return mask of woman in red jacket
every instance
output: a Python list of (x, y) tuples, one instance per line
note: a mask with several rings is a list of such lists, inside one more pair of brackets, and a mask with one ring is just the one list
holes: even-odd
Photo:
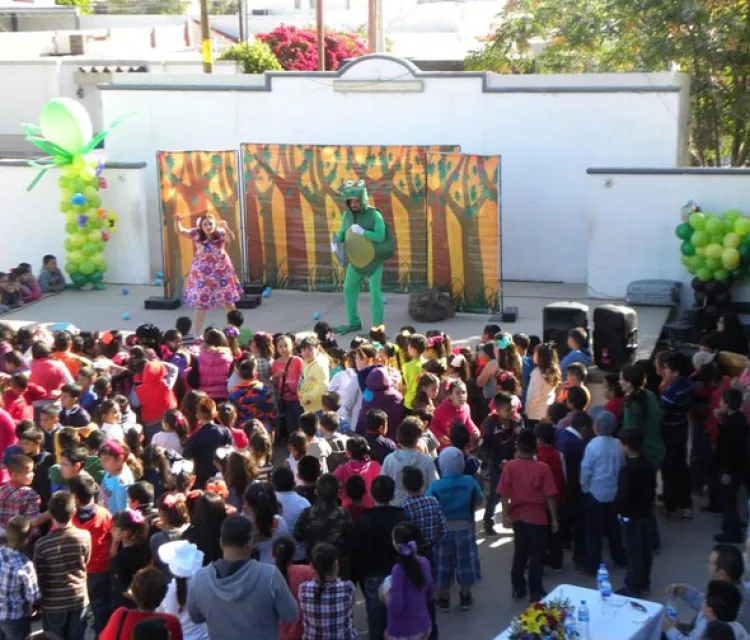
[(440, 444), (440, 450), (451, 445), (449, 436), (452, 425), (457, 422), (464, 424), (475, 441), (479, 436), (479, 429), (472, 420), (470, 408), (467, 402), (468, 395), (466, 386), (461, 380), (452, 380), (447, 388), (448, 396), (436, 409), (430, 424), (430, 429)]
[(32, 358), (29, 381), (40, 386), (45, 389), (47, 395), (45, 399), (57, 399), (60, 395), (60, 389), (67, 384), (75, 384), (75, 380), (65, 365), (61, 362), (51, 358), (51, 351), (48, 345), (38, 340), (32, 346), (31, 350)]

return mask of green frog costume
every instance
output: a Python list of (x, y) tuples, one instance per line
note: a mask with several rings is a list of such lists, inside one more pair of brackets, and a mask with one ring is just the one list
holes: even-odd
[[(395, 249), (393, 235), (379, 210), (369, 205), (367, 189), (363, 180), (355, 181), (350, 180), (345, 183), (343, 193), (347, 205), (336, 238), (343, 246), (347, 261), (344, 285), (344, 295), (348, 324), (335, 329), (336, 333), (344, 334), (360, 330), (362, 326), (357, 307), (358, 298), (365, 277), (369, 280), (371, 304), (372, 325), (379, 325), (383, 323), (383, 303), (382, 288), (383, 262), (394, 255)], [(359, 202), (359, 210), (355, 212), (351, 205), (353, 201)]]

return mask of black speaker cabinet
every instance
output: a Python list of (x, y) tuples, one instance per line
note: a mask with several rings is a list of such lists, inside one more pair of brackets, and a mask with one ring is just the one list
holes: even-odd
[[(572, 301), (551, 303), (543, 308), (543, 342), (554, 341), (557, 345), (558, 354), (560, 358), (564, 357), (569, 351), (567, 344), (567, 335), (570, 330), (577, 327), (583, 327), (589, 335), (588, 315), (589, 307), (583, 304)], [(587, 347), (589, 346), (587, 337)]]
[(179, 296), (171, 297), (153, 296), (148, 298), (144, 302), (144, 308), (148, 310), (177, 310), (181, 305), (181, 300)]
[(594, 361), (601, 370), (613, 372), (619, 371), (626, 365), (631, 364), (635, 361), (638, 345), (637, 312), (630, 307), (617, 305), (604, 305), (595, 309), (593, 314), (594, 330)]
[(253, 309), (259, 307), (262, 303), (262, 295), (245, 295), (235, 303), (235, 306), (240, 309)]

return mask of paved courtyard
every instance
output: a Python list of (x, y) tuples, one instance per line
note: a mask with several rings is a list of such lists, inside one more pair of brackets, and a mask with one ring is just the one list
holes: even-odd
[[(142, 302), (148, 296), (161, 294), (156, 287), (128, 287), (128, 295), (123, 295), (121, 286), (113, 285), (105, 292), (66, 292), (0, 318), (0, 322), (19, 324), (31, 322), (70, 322), (82, 329), (136, 328), (140, 323), (151, 322), (164, 329), (173, 326), (175, 318), (191, 311), (184, 308), (174, 311), (145, 311)], [(441, 638), (457, 638), (466, 635), (480, 640), (493, 638), (507, 626), (513, 616), (523, 611), (524, 603), (512, 601), (509, 577), (513, 546), (511, 533), (503, 530), (498, 538), (479, 537), (483, 582), (476, 588), (474, 609), (468, 613), (456, 611), (439, 616)], [(719, 520), (698, 513), (692, 522), (661, 522), (664, 549), (654, 563), (652, 599), (663, 602), (665, 585), (675, 581), (690, 582), (701, 588), (706, 584), (706, 557), (712, 546), (712, 535), (718, 531)], [(345, 322), (341, 294), (312, 294), (293, 292), (275, 292), (259, 309), (245, 311), (246, 326), (269, 331), (304, 331), (312, 328), (312, 314), (316, 312), (333, 325)], [(504, 327), (511, 332), (542, 333), (542, 308), (553, 301), (574, 299), (594, 306), (608, 302), (588, 300), (583, 286), (524, 283), (509, 283), (505, 285), (506, 304), (520, 307), (519, 321)], [(638, 308), (641, 351), (645, 354), (653, 348), (668, 311), (660, 308)], [(488, 316), (460, 314), (453, 319), (438, 326), (460, 342), (476, 342)], [(387, 296), (386, 320), (392, 332), (404, 324), (414, 324), (407, 314), (407, 296), (392, 294)], [(561, 582), (593, 587), (595, 580), (576, 575), (568, 561), (564, 574), (547, 574), (544, 586), (549, 590)], [(368, 295), (360, 297), (360, 311), (366, 325), (369, 317)], [(364, 607), (361, 601), (357, 605), (357, 621), (363, 627)], [(622, 572), (615, 570), (612, 577), (615, 587), (622, 586)], [(208, 322), (223, 323), (221, 313), (209, 314)], [(130, 313), (130, 320), (122, 320), (123, 313)], [(479, 531), (482, 513), (477, 512)], [(424, 330), (430, 327), (417, 324), (417, 329)]]

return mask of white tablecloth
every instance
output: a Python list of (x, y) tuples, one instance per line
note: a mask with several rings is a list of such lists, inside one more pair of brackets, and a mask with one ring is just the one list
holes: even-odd
[[(582, 600), (586, 600), (590, 613), (590, 640), (659, 640), (661, 635), (663, 605), (656, 603), (616, 595), (612, 595), (613, 601), (607, 611), (603, 611), (600, 595), (597, 591), (576, 586), (564, 584), (557, 586), (544, 600), (567, 599), (578, 609)], [(634, 608), (628, 603), (631, 601), (639, 602), (646, 609), (645, 613)], [(510, 628), (496, 636), (495, 640), (508, 640)]]

